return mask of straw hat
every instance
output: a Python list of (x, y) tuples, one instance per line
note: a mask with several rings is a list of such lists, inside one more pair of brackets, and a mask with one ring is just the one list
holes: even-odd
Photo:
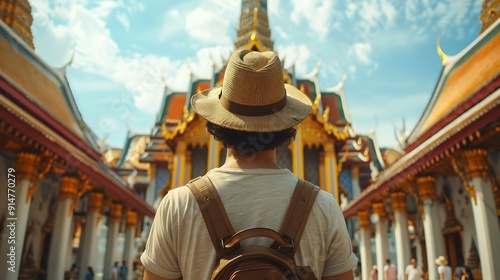
[(448, 262), (444, 256), (439, 256), (435, 261), (436, 264), (442, 266), (444, 266), (448, 264)]
[(225, 72), (222, 86), (206, 90), (194, 95), (191, 99), (192, 106), (197, 113), (207, 120), (220, 126), (236, 130), (252, 132), (265, 132), (280, 131), (295, 126), (307, 117), (311, 109), (311, 102), (309, 98), (295, 87), (284, 83), (283, 68), (278, 56), (273, 52), (257, 52), (246, 50), (241, 50), (233, 53), (228, 62)]

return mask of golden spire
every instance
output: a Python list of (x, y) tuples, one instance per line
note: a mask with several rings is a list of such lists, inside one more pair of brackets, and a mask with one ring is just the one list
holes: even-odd
[(13, 1), (5, 0), (0, 0), (0, 20), (4, 21), (12, 30), (30, 46), (34, 48), (32, 32), (31, 31), (31, 27), (33, 19), (31, 13), (31, 7), (28, 0), (17, 0)]
[(234, 43), (236, 50), (241, 49), (248, 49), (262, 51), (273, 50), (273, 42), (271, 39), (270, 33), (271, 33), (268, 21), (267, 6), (267, 0), (243, 0), (242, 5), (239, 26), (237, 30), (237, 37)]

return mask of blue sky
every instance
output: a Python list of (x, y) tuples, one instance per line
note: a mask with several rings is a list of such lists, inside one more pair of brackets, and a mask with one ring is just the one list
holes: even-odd
[[(217, 68), (231, 53), (239, 20), (241, 1), (235, 0), (176, 1), (172, 0), (156, 1), (123, 0), (107, 1), (77, 0), (30, 0), (34, 21), (32, 29), (37, 53), (50, 65), (56, 68), (64, 67), (72, 58), (72, 63), (67, 69), (67, 76), (79, 108), (86, 122), (97, 135), (106, 139), (108, 144), (115, 147), (122, 146), (128, 131), (148, 134), (160, 109), (164, 83), (172, 90), (187, 90), (190, 73), (199, 78), (210, 78), (213, 62)], [(440, 34), (442, 50), (448, 55), (455, 55), (477, 38), (480, 27), (481, 0), (365, 0), (351, 1), (329, 0), (268, 0), (268, 11), (272, 38), (279, 56), (285, 59), (285, 68), (294, 64), (299, 77), (306, 77), (321, 59), (322, 65), (319, 71), (320, 89), (326, 89), (335, 86), (346, 72), (345, 92), (347, 105), (356, 132), (360, 134), (375, 134), (380, 146), (396, 146), (395, 125), (401, 129), (404, 117), (407, 134), (411, 131), (426, 107), (443, 66), (436, 50), (436, 38)]]

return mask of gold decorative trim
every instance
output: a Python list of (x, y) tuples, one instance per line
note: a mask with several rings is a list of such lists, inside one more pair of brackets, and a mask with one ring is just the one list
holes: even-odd
[(427, 177), (421, 177), (417, 178), (417, 185), (418, 193), (421, 199), (424, 200), (429, 200), (427, 199), (435, 200), (438, 198), (437, 197), (435, 185), (435, 178), (430, 176), (425, 176)]
[(393, 192), (392, 194), (391, 192), (392, 205), (393, 209), (397, 211), (407, 212), (406, 211), (406, 193), (402, 192)]
[(112, 223), (120, 221), (120, 220), (122, 216), (122, 210), (123, 206), (122, 205), (117, 203), (112, 203), (114, 204), (111, 204), (109, 215), (109, 221)]
[(131, 228), (136, 226), (137, 222), (137, 212), (130, 210), (128, 210), (127, 213), (127, 218), (126, 222), (127, 228)]
[(372, 205), (373, 209), (373, 213), (378, 215), (382, 221), (384, 219), (388, 216), (387, 215), (385, 211), (385, 207), (384, 203), (380, 202), (377, 202)]
[(360, 210), (359, 212), (358, 210), (358, 214), (359, 224), (360, 228), (368, 228), (370, 225), (369, 212), (366, 210)]
[(87, 208), (87, 212), (90, 213), (100, 212), (100, 211), (102, 208), (103, 198), (103, 194), (101, 193), (95, 192), (91, 192), (89, 195), (88, 203)]
[(476, 149), (472, 150), (467, 150), (463, 151), (462, 156), (464, 162), (464, 166), (465, 170), (471, 178), (477, 177), (488, 178), (489, 168), (487, 161), (487, 151), (482, 149)]

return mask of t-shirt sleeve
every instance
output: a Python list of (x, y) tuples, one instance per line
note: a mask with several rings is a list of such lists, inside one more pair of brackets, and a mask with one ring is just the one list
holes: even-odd
[(352, 246), (345, 222), (345, 219), (337, 203), (333, 199), (331, 210), (332, 226), (330, 229), (330, 245), (328, 249), (325, 261), (325, 266), (323, 272), (323, 276), (332, 276), (344, 273), (354, 268), (357, 264), (358, 260), (352, 250)]
[(165, 278), (176, 279), (182, 277), (175, 249), (172, 227), (174, 213), (172, 213), (172, 194), (175, 192), (169, 192), (162, 200), (156, 212), (148, 239), (146, 243), (145, 250), (141, 256), (141, 261), (146, 269), (157, 275)]

